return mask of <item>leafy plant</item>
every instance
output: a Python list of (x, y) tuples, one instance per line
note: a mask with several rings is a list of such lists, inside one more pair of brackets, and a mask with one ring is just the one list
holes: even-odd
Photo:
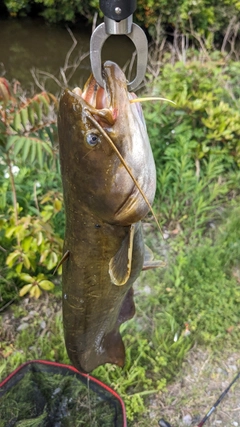
[(149, 133), (155, 140), (154, 149), (158, 155), (165, 151), (166, 146), (171, 144), (180, 134), (188, 140), (192, 140), (190, 152), (192, 158), (199, 161), (210, 154), (215, 154), (222, 159), (223, 164), (227, 167), (232, 168), (234, 160), (239, 165), (239, 136), (240, 132), (239, 109), (239, 90), (235, 83), (235, 78), (240, 76), (239, 63), (218, 61), (214, 60), (201, 63), (199, 61), (177, 62), (173, 65), (169, 64), (163, 65), (161, 77), (154, 81), (154, 87), (153, 94), (167, 97), (176, 102), (176, 107), (162, 104), (145, 107), (145, 116), (147, 121), (151, 122), (151, 128), (149, 125)]
[(240, 149), (239, 140), (240, 132), (239, 97), (238, 88), (235, 88), (233, 75), (238, 75), (240, 70), (237, 64), (230, 61), (223, 66), (217, 61), (208, 62), (190, 61), (185, 64), (178, 62), (173, 65), (167, 64), (162, 67), (161, 78), (155, 79), (153, 86), (147, 86), (153, 95), (160, 95), (175, 101), (177, 106), (159, 103), (144, 105), (145, 116), (157, 168), (157, 195), (155, 201), (163, 222), (171, 232), (184, 230), (187, 239), (192, 231), (200, 236), (207, 225), (218, 216), (218, 207), (222, 204), (225, 197), (233, 191), (238, 192), (239, 184)]
[(53, 151), (54, 135), (56, 132), (56, 120), (54, 114), (54, 107), (56, 104), (56, 99), (52, 94), (45, 92), (35, 95), (31, 98), (25, 98), (19, 89), (18, 85), (14, 85), (13, 90), (14, 96), (11, 95), (10, 88), (5, 78), (1, 78), (0, 84), (4, 95), (0, 99), (4, 107), (1, 111), (0, 121), (1, 137), (0, 141), (2, 153), (7, 164), (9, 164), (11, 156), (15, 158), (20, 154), (23, 162), (28, 160), (32, 163), (36, 161), (42, 167), (47, 155), (53, 156)]
[[(62, 244), (62, 239), (55, 234), (53, 229), (50, 224), (51, 216), (55, 214), (49, 210), (50, 205), (47, 205), (41, 213), (41, 217), (29, 216), (23, 216), (19, 219), (17, 225), (15, 222), (15, 216), (10, 216), (5, 224), (5, 235), (11, 245), (11, 250), (6, 259), (6, 264), (9, 268), (9, 271), (5, 278), (13, 279), (14, 277), (25, 281), (22, 274), (24, 270), (29, 272), (28, 276), (35, 272), (43, 272), (51, 271), (57, 264), (61, 256)], [(40, 296), (40, 292), (34, 296)], [(35, 281), (34, 276), (31, 280)], [(21, 291), (20, 296), (23, 295)]]
[[(183, 246), (179, 250), (179, 243), (174, 242), (172, 249), (174, 258), (164, 276), (165, 292), (159, 297), (159, 304), (164, 306), (167, 301), (168, 307), (168, 311), (176, 318), (184, 322), (188, 322), (192, 333), (198, 341), (206, 343), (215, 343), (226, 339), (226, 332), (231, 331), (231, 340), (237, 339), (239, 333), (238, 320), (240, 293), (240, 289), (234, 273), (234, 267), (238, 254), (240, 242), (239, 237), (239, 208), (233, 208), (228, 221), (222, 220), (221, 232), (212, 238), (206, 237), (202, 237), (200, 242), (193, 240), (190, 244), (191, 249)], [(229, 251), (232, 247), (236, 248), (236, 253), (232, 253), (232, 258), (229, 257)], [(230, 229), (235, 230), (227, 241), (226, 238)], [(224, 318), (221, 316), (224, 311)]]
[[(126, 363), (123, 369), (108, 364), (100, 367), (94, 371), (94, 375), (113, 387), (122, 397), (126, 406), (130, 426), (136, 425), (137, 417), (148, 414), (148, 400), (163, 390), (169, 382), (174, 378), (190, 348), (198, 343), (220, 349), (226, 346), (232, 346), (236, 351), (239, 347), (239, 302), (240, 298), (239, 277), (237, 273), (240, 245), (239, 207), (232, 200), (230, 208), (222, 215), (221, 223), (207, 236), (202, 238), (200, 243), (193, 237), (186, 246), (184, 236), (178, 235), (163, 244), (168, 263), (165, 269), (145, 272), (134, 286), (135, 290), (136, 314), (133, 319), (122, 325), (121, 330), (126, 349)], [(55, 315), (54, 296), (50, 294), (48, 307), (52, 314), (47, 316), (40, 312), (34, 315), (33, 320), (26, 330), (20, 330), (12, 348), (3, 340), (3, 355), (8, 354), (7, 359), (4, 358), (5, 374), (28, 358), (44, 358), (66, 363), (68, 360), (63, 342), (63, 330), (61, 314)], [(44, 319), (46, 323), (46, 335), (40, 335), (39, 324)], [(26, 316), (26, 311), (20, 312), (20, 318)], [(14, 309), (16, 319), (20, 307)], [(37, 311), (42, 309), (40, 303)]]
[[(152, 1), (154, 0), (138, 0), (137, 7), (134, 17), (137, 23), (148, 28), (151, 34), (155, 37), (155, 32), (154, 28), (160, 15), (164, 30), (172, 33), (185, 34), (190, 35), (194, 43), (194, 38), (205, 37), (208, 44), (213, 42), (214, 37), (216, 42), (223, 39), (225, 34), (229, 34), (231, 42), (238, 29), (238, 20), (240, 11), (239, 0), (224, 0), (220, 3), (215, 0), (208, 1), (202, 0), (195, 2), (188, 0), (179, 0), (177, 3), (173, 0), (167, 2), (164, 0)], [(46, 20), (53, 23), (63, 21), (74, 22), (80, 17), (84, 17), (90, 23), (92, 23), (94, 15), (97, 11), (102, 18), (102, 13), (99, 8), (99, 3), (97, 0), (83, 1), (72, 0), (70, 8), (67, 0), (60, 0), (57, 2), (46, 0), (36, 0), (33, 2), (29, 0), (5, 0), (5, 4), (9, 12), (12, 16), (28, 14), (34, 10), (43, 15)]]
[[(3, 251), (2, 256), (8, 268), (3, 280), (12, 281), (18, 286), (22, 282), (23, 272), (29, 276), (33, 273), (40, 274), (41, 280), (48, 280), (43, 275), (46, 270), (52, 270), (56, 265), (60, 256), (62, 244), (62, 239), (55, 235), (50, 222), (62, 208), (62, 195), (57, 191), (44, 195), (41, 202), (44, 207), (40, 211), (36, 184), (41, 185), (38, 181), (33, 185), (35, 207), (31, 206), (34, 215), (29, 215), (28, 194), (19, 197), (23, 206), (19, 205), (16, 181), (18, 181), (17, 174), (22, 175), (22, 185), (26, 176), (26, 163), (32, 164), (32, 169), (55, 166), (56, 149), (54, 143), (56, 132), (56, 119), (55, 114), (56, 98), (52, 95), (45, 92), (35, 95), (31, 98), (26, 98), (18, 84), (14, 84), (12, 89), (6, 79), (0, 78), (0, 103), (2, 107), (0, 111), (0, 144), (1, 166), (4, 174), (0, 200), (0, 207), (3, 213), (1, 220), (2, 226)], [(39, 297), (41, 292), (39, 286), (31, 287), (30, 295)], [(41, 288), (50, 290), (54, 284), (46, 286), (42, 284)], [(8, 198), (9, 186), (12, 200)], [(23, 191), (24, 185), (19, 191), (19, 196)], [(31, 281), (36, 282), (33, 274)], [(23, 290), (20, 295), (24, 294)]]
[(22, 296), (29, 292), (30, 296), (34, 297), (37, 299), (39, 298), (42, 292), (42, 290), (44, 290), (48, 291), (54, 288), (54, 284), (50, 281), (45, 279), (44, 275), (40, 273), (37, 277), (33, 277), (28, 274), (27, 274), (22, 273), (20, 277), (22, 281), (28, 282), (28, 284), (24, 285), (22, 289), (20, 290), (19, 295)]

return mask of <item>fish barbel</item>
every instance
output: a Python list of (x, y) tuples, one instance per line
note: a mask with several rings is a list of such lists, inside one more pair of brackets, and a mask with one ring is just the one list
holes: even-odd
[(142, 233), (141, 221), (147, 214), (154, 198), (156, 186), (156, 174), (155, 165), (140, 104), (130, 102), (135, 95), (128, 93), (126, 77), (117, 64), (107, 61), (103, 67), (104, 88), (99, 86), (91, 75), (82, 92), (78, 87), (72, 91), (65, 89), (60, 101), (58, 123), (61, 169), (66, 219), (64, 250), (69, 255), (63, 265), (63, 315), (65, 342), (70, 360), (77, 369), (89, 372), (98, 366), (107, 362), (123, 366), (125, 359), (125, 351), (119, 328), (122, 323), (133, 317), (135, 311), (132, 286), (142, 269), (158, 266), (152, 259), (149, 249), (144, 245)]

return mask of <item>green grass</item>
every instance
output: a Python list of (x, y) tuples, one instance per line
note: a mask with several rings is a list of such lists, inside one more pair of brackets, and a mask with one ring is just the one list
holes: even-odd
[[(92, 373), (113, 388), (124, 398), (130, 427), (136, 425), (148, 425), (149, 400), (164, 389), (176, 376), (190, 348), (198, 344), (219, 351), (227, 346), (236, 351), (240, 349), (240, 264), (240, 224), (239, 115), (237, 106), (239, 102), (237, 88), (229, 98), (227, 89), (239, 73), (239, 67), (234, 71), (233, 63), (223, 69), (212, 62), (207, 65), (195, 63), (186, 67), (182, 64), (170, 67), (172, 77), (169, 84), (169, 67), (163, 70), (162, 83), (156, 83), (155, 92), (178, 101), (176, 108), (155, 104), (146, 108), (145, 114), (157, 168), (157, 191), (154, 208), (163, 230), (163, 238), (147, 217), (145, 228), (145, 241), (166, 264), (166, 268), (143, 272), (134, 286), (135, 292), (136, 316), (121, 327), (126, 350), (126, 363), (123, 369), (110, 365), (101, 366)], [(8, 323), (3, 316), (0, 333), (1, 343), (1, 357), (0, 374), (2, 378), (26, 360), (39, 358), (68, 363), (63, 337), (61, 310), (60, 288), (56, 288), (53, 294), (43, 297), (38, 301), (22, 302), (12, 306)], [(0, 295), (8, 300), (16, 296), (17, 288), (14, 284), (14, 265), (11, 277), (6, 281), (4, 267), (0, 276)], [(0, 231), (1, 245), (7, 248), (16, 243), (6, 240), (3, 227)], [(0, 220), (8, 228), (8, 212), (6, 207)], [(23, 322), (27, 323), (26, 329), (17, 332), (17, 327)], [(6, 256), (5, 252), (0, 252), (3, 267)], [(53, 218), (63, 225), (62, 217), (57, 220), (58, 212)], [(223, 113), (218, 105), (224, 98)], [(49, 191), (43, 186), (41, 197)], [(51, 249), (47, 239), (43, 248)], [(57, 227), (53, 230), (57, 238)], [(213, 85), (211, 98), (209, 94)]]
[[(240, 348), (240, 330), (239, 326), (240, 310), (240, 281), (239, 265), (240, 245), (239, 170), (225, 171), (219, 158), (213, 155), (201, 162), (200, 176), (196, 176), (195, 164), (189, 155), (191, 140), (180, 136), (165, 152), (161, 162), (157, 162), (158, 191), (155, 203), (155, 210), (161, 222), (164, 234), (164, 240), (154, 224), (148, 222), (145, 227), (145, 241), (166, 264), (165, 268), (144, 272), (135, 284), (136, 315), (133, 319), (123, 325), (121, 329), (126, 349), (126, 363), (123, 369), (110, 365), (101, 366), (92, 373), (111, 386), (124, 398), (130, 427), (148, 413), (148, 399), (154, 396), (173, 380), (190, 348), (197, 344), (219, 349), (229, 346), (236, 350)], [(63, 332), (61, 312), (60, 288), (55, 287), (55, 296), (50, 294), (48, 300), (42, 299), (33, 303), (13, 306), (15, 328), (27, 318), (28, 328), (13, 334), (14, 338), (9, 340), (8, 333), (4, 331), (5, 326), (2, 322), (2, 337), (1, 352), (3, 356), (0, 371), (2, 377), (27, 360), (42, 358), (69, 363), (63, 340)], [(46, 322), (45, 328), (41, 328), (42, 321)], [(30, 310), (35, 310), (35, 314), (29, 315)]]
[[(218, 349), (231, 345), (235, 350), (240, 348), (240, 330), (239, 326), (240, 304), (240, 285), (235, 273), (238, 266), (240, 249), (240, 209), (233, 200), (231, 206), (222, 216), (222, 220), (214, 230), (207, 233), (200, 240), (193, 236), (186, 246), (183, 232), (162, 244), (161, 251), (166, 253), (167, 265), (164, 269), (144, 272), (135, 285), (136, 316), (122, 326), (122, 333), (126, 348), (126, 364), (123, 369), (110, 365), (101, 366), (93, 372), (94, 375), (113, 387), (124, 399), (128, 413), (129, 425), (134, 425), (137, 418), (147, 413), (147, 399), (163, 389), (174, 377), (179, 370), (188, 350), (195, 344), (207, 345)], [(45, 302), (42, 308), (29, 322), (28, 328), (17, 333), (12, 349), (5, 340), (2, 344), (2, 354), (11, 353), (1, 364), (1, 373), (2, 377), (22, 363), (27, 360), (39, 358), (58, 361), (65, 363), (69, 363), (63, 341), (63, 336), (61, 312), (52, 312), (50, 318), (46, 314)], [(16, 322), (27, 316), (27, 309), (17, 305), (14, 309)], [(56, 297), (50, 296), (49, 306), (57, 307)], [(46, 332), (41, 332), (40, 325), (44, 319), (46, 323)], [(152, 236), (148, 235), (147, 240)]]

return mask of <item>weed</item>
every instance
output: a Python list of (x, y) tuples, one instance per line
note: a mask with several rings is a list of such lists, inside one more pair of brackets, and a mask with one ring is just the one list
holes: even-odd
[[(239, 314), (240, 289), (238, 280), (234, 273), (239, 258), (240, 244), (240, 221), (239, 208), (233, 200), (233, 208), (222, 216), (222, 222), (215, 230), (201, 239), (191, 238), (187, 247), (183, 235), (178, 235), (168, 243), (167, 260), (167, 267), (158, 271), (144, 272), (135, 286), (136, 316), (123, 325), (121, 331), (126, 348), (126, 363), (123, 369), (107, 364), (96, 369), (93, 374), (112, 387), (121, 395), (125, 402), (130, 426), (135, 424), (136, 418), (143, 414), (147, 415), (146, 401), (163, 389), (177, 373), (189, 349), (196, 343), (210, 345), (214, 348), (228, 345), (237, 348), (240, 341)], [(48, 315), (44, 312), (34, 316), (27, 329), (20, 331), (9, 354), (9, 346), (7, 342), (2, 344), (2, 352), (9, 355), (3, 360), (1, 376), (5, 375), (24, 361), (39, 358), (69, 363), (63, 340), (62, 318), (60, 313)], [(20, 312), (17, 308), (14, 314), (26, 316), (26, 309)], [(41, 333), (41, 323), (43, 319), (47, 323), (45, 328)], [(56, 310), (54, 303), (50, 301), (49, 306)]]
[[(240, 247), (240, 224), (239, 193), (240, 182), (239, 161), (239, 133), (238, 92), (236, 79), (239, 74), (239, 67), (230, 63), (221, 70), (220, 63), (203, 66), (195, 63), (186, 66), (181, 63), (166, 66), (163, 71), (161, 83), (156, 82), (155, 91), (178, 102), (177, 108), (157, 105), (146, 108), (146, 117), (157, 168), (157, 192), (155, 208), (161, 219), (165, 237), (162, 241), (152, 225), (146, 224), (147, 235), (146, 240), (166, 261), (166, 268), (155, 271), (144, 272), (135, 285), (136, 316), (122, 326), (121, 331), (126, 348), (126, 366), (122, 369), (112, 365), (100, 366), (93, 374), (114, 388), (125, 399), (130, 427), (143, 412), (147, 416), (146, 401), (165, 387), (176, 375), (189, 349), (197, 343), (220, 349), (227, 345), (239, 348), (240, 329), (239, 325), (240, 279), (239, 265)], [(50, 317), (41, 307), (43, 297), (39, 299), (39, 315), (32, 318), (25, 330), (18, 331), (14, 343), (8, 343), (7, 338), (1, 343), (2, 367), (0, 372), (2, 376), (27, 359), (42, 358), (64, 362), (69, 362), (63, 341), (62, 318), (49, 295)], [(18, 219), (18, 228), (8, 223), (5, 217), (0, 219), (2, 227), (0, 233), (3, 243), (12, 254), (15, 249), (15, 241), (8, 241), (9, 225), (14, 233), (23, 232), (22, 245), (31, 244), (34, 250), (26, 252), (29, 259), (31, 254), (37, 270), (34, 277), (41, 273), (40, 258), (52, 267), (51, 252), (59, 253), (60, 237), (52, 239), (57, 223), (64, 223), (54, 215), (54, 200), (56, 209), (60, 209), (61, 193), (55, 190), (50, 193), (43, 178), (39, 178), (44, 186), (42, 197), (46, 222), (55, 218), (55, 227), (48, 227), (41, 247), (41, 234), (46, 232), (33, 226), (42, 224), (44, 218), (31, 219), (27, 228), (25, 222), (29, 209), (34, 210), (29, 191), (27, 198), (28, 206), (21, 205), (25, 220)], [(15, 316), (18, 320), (26, 316), (29, 310), (29, 305), (23, 311), (16, 309)], [(7, 187), (3, 185), (2, 200), (3, 206), (9, 197)], [(2, 274), (3, 285), (6, 290), (6, 275)], [(7, 255), (1, 252), (4, 263)], [(8, 277), (8, 281), (14, 281), (15, 277)], [(44, 319), (46, 327), (40, 325)], [(19, 188), (22, 182), (19, 176), (19, 181)], [(3, 214), (11, 219), (7, 212)]]

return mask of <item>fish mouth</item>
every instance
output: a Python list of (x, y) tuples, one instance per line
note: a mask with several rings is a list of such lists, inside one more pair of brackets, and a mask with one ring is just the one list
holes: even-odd
[[(73, 90), (73, 92), (81, 97), (91, 108), (95, 110), (95, 114), (94, 117), (99, 121), (104, 124), (104, 121), (112, 125), (114, 124), (119, 116), (120, 112), (124, 107), (124, 102), (129, 104), (129, 100), (136, 96), (128, 92), (127, 87), (127, 80), (123, 72), (118, 65), (110, 61), (106, 61), (103, 65), (102, 74), (104, 83), (104, 87), (101, 87), (97, 82), (93, 75), (90, 76), (85, 85), (83, 91), (78, 87)], [(121, 104), (121, 110), (119, 109)]]
[(93, 76), (94, 75), (91, 75), (88, 80), (84, 87), (84, 89), (82, 93), (82, 98), (89, 104), (94, 108), (98, 110), (108, 108), (110, 111), (111, 107), (111, 98), (109, 95), (108, 87), (105, 80), (104, 81), (106, 86), (103, 88), (99, 85)]

